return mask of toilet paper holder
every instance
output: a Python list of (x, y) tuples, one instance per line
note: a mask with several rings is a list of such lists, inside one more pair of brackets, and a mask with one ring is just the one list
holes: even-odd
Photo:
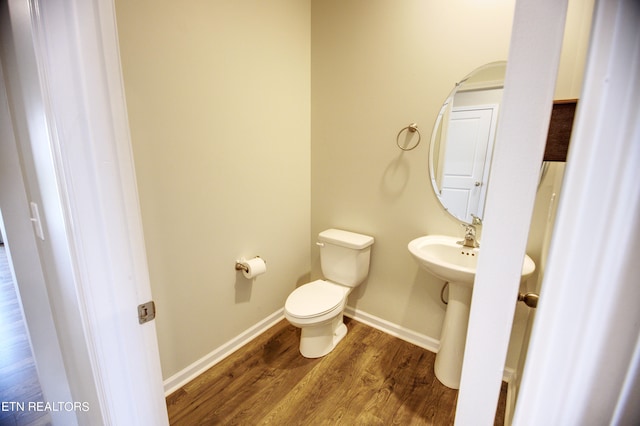
[[(243, 258), (239, 260), (236, 260), (235, 266), (235, 270), (239, 271), (241, 270), (248, 273), (250, 271), (249, 270), (248, 266), (244, 263), (245, 259)], [(260, 258), (260, 256), (255, 256), (255, 258)], [(266, 265), (266, 262), (263, 258), (263, 260)]]

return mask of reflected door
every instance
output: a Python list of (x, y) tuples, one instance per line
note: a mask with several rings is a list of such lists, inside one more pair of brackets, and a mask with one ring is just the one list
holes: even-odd
[(445, 164), (443, 170), (441, 197), (443, 203), (453, 215), (471, 224), (474, 216), (482, 217), (486, 192), (486, 185), (491, 157), (493, 136), (497, 118), (497, 106), (491, 106), (454, 107), (451, 112), (447, 136), (447, 146), (445, 156)]

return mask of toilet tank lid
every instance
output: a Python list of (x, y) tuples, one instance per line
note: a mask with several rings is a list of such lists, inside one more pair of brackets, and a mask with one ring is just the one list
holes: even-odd
[(374, 237), (369, 236), (348, 231), (336, 229), (329, 229), (321, 232), (319, 235), (319, 241), (354, 249), (363, 249), (373, 244), (374, 242)]

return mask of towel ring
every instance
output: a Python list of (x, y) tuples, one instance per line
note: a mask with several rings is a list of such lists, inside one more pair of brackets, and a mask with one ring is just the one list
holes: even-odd
[[(401, 150), (405, 151), (409, 151), (414, 149), (420, 144), (421, 138), (421, 134), (416, 123), (413, 123), (401, 129), (398, 134), (396, 138), (397, 145)], [(402, 147), (399, 140), (400, 136), (405, 130), (411, 133), (417, 133), (418, 137), (418, 139), (414, 146), (408, 147)]]

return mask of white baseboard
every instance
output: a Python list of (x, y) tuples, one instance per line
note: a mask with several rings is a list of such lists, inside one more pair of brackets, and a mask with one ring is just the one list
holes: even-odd
[[(440, 344), (439, 340), (411, 330), (349, 306), (346, 306), (344, 314), (347, 316), (379, 330), (385, 333), (393, 336), (435, 353), (438, 352)], [(507, 366), (503, 372), (503, 379), (506, 383), (510, 384), (515, 375), (515, 370)]]
[(349, 306), (345, 308), (345, 315), (356, 320), (379, 330), (393, 336), (435, 353), (439, 351), (439, 340), (430, 337), (416, 332), (401, 326)]
[(273, 326), (284, 318), (284, 308), (277, 311), (224, 344), (179, 372), (170, 377), (164, 381), (165, 396), (169, 395), (233, 353)]
[[(164, 381), (165, 396), (169, 395), (189, 382), (236, 351), (273, 326), (284, 318), (284, 308), (277, 311), (213, 351)], [(439, 340), (406, 328), (352, 307), (346, 306), (344, 314), (347, 316), (390, 335), (435, 353), (439, 350)], [(504, 372), (504, 379), (507, 383), (511, 382), (515, 372), (507, 367)]]

